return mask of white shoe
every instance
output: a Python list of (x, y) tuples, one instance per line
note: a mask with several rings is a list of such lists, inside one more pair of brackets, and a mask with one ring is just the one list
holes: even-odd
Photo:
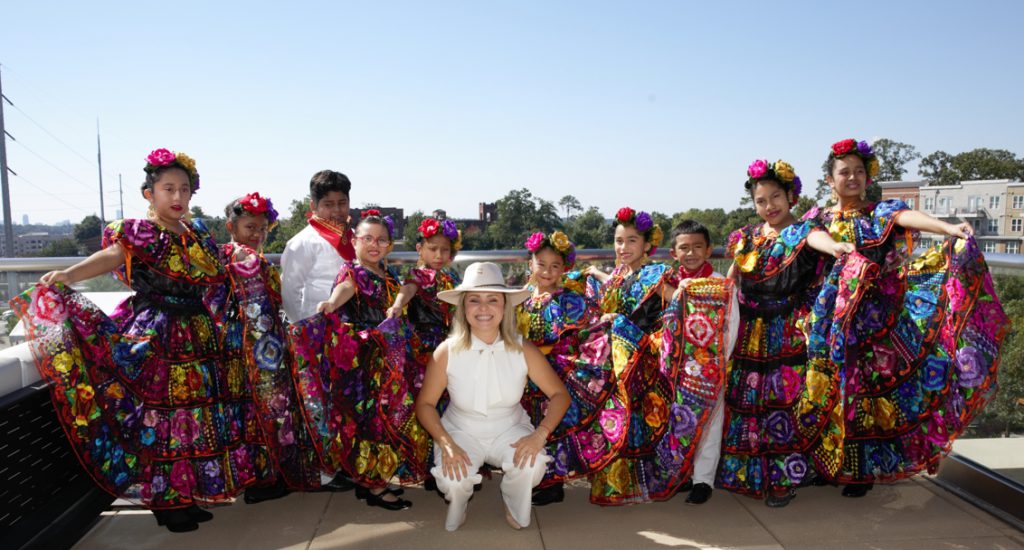
[(459, 505), (449, 502), (448, 507), (445, 525), (446, 531), (456, 531), (465, 523), (467, 514), (468, 500)]

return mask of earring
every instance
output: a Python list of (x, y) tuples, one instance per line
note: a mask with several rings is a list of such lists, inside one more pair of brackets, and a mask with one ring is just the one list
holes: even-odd
[(839, 198), (838, 194), (834, 188), (831, 189), (830, 201), (835, 204), (838, 204), (839, 200)]
[(862, 189), (859, 195), (861, 201), (864, 201), (866, 197), (866, 189)]
[(147, 210), (147, 219), (151, 220), (156, 220), (156, 212), (154, 207), (152, 203), (150, 203)]

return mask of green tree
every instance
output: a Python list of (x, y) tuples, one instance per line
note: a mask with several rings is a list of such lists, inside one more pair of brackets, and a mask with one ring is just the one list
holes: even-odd
[(37, 255), (41, 257), (66, 257), (79, 255), (79, 245), (74, 239), (68, 238), (62, 238), (48, 243)]
[(412, 250), (419, 236), (418, 226), (427, 217), (422, 210), (417, 210), (406, 217), (403, 235), (406, 244), (411, 248)]
[(959, 181), (959, 176), (952, 168), (952, 156), (943, 151), (936, 151), (920, 159), (918, 174), (929, 182), (929, 185), (935, 185), (939, 186), (950, 185), (956, 185)]
[(309, 199), (308, 197), (298, 200), (293, 200), (290, 206), (288, 218), (281, 217), (277, 226), (268, 237), (267, 244), (264, 250), (269, 253), (279, 253), (283, 251), (287, 241), (293, 237), (306, 226), (307, 222), (306, 214), (309, 210)]
[(1003, 179), (1024, 179), (1024, 159), (1020, 159), (1012, 152), (1001, 149), (978, 148), (951, 156), (943, 151), (937, 151), (923, 158), (919, 166), (919, 174), (930, 181), (930, 185), (953, 185), (965, 180)]
[(582, 212), (583, 210), (581, 203), (577, 198), (571, 195), (565, 195), (560, 199), (558, 204), (565, 212), (565, 220), (568, 221), (573, 217), (573, 212)]
[(73, 232), (74, 237), (80, 248), (89, 253), (99, 250), (101, 246), (101, 238), (103, 225), (99, 217), (95, 215), (88, 215), (81, 222), (74, 227)]
[(612, 230), (598, 208), (590, 207), (585, 211), (574, 218), (566, 227), (566, 231), (572, 241), (576, 244), (577, 248), (609, 248), (612, 241)]
[(885, 138), (874, 141), (871, 145), (879, 161), (879, 172), (875, 179), (877, 181), (900, 181), (908, 171), (906, 165), (911, 162), (921, 158), (921, 154), (917, 152), (915, 146)]
[(562, 227), (562, 222), (553, 203), (536, 197), (528, 190), (524, 188), (511, 191), (496, 202), (497, 213), (495, 222), (488, 227), (487, 232), (493, 248), (519, 248), (529, 234), (535, 231), (549, 232)]
[(1003, 303), (1004, 309), (1011, 321), (1011, 331), (1003, 342), (998, 377), (1000, 387), (994, 398), (971, 425), (977, 436), (999, 436), (1004, 437), (1024, 432), (1024, 333), (1020, 329), (1024, 324), (1024, 276), (1016, 275), (995, 275), (994, 280), (997, 294)]

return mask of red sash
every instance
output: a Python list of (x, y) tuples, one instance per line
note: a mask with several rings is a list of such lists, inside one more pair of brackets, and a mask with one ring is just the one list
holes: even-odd
[(709, 262), (705, 261), (700, 268), (693, 272), (687, 271), (681, 264), (679, 267), (679, 273), (678, 273), (680, 280), (695, 278), (704, 278), (711, 277), (714, 271), (712, 266)]
[(355, 258), (355, 251), (352, 243), (353, 239), (353, 233), (351, 229), (326, 219), (316, 216), (311, 213), (307, 213), (307, 218), (309, 225), (315, 229), (338, 253), (345, 261), (353, 261)]

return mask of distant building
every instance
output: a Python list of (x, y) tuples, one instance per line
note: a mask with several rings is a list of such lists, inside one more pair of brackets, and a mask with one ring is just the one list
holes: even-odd
[(22, 224), (25, 225), (29, 225), (29, 217), (27, 214), (23, 214), (22, 220)]
[(884, 181), (878, 183), (882, 193), (881, 197), (883, 200), (898, 199), (903, 201), (912, 209), (920, 209), (920, 189), (928, 185), (928, 181)]
[(479, 203), (479, 220), (483, 221), (487, 224), (493, 223), (497, 218), (497, 208), (496, 203)]
[[(47, 245), (56, 240), (67, 237), (44, 232), (32, 232), (14, 236), (14, 257), (25, 257), (38, 255)], [(0, 257), (10, 257), (6, 248), (6, 244), (5, 239), (0, 239)]]
[[(962, 182), (956, 185), (920, 186), (920, 210), (933, 216), (952, 223), (968, 222), (972, 225), (977, 240), (985, 252), (1021, 254), (1021, 242), (1024, 237), (1024, 183), (1010, 180), (977, 180)], [(942, 239), (934, 235), (923, 235), (924, 244)]]

